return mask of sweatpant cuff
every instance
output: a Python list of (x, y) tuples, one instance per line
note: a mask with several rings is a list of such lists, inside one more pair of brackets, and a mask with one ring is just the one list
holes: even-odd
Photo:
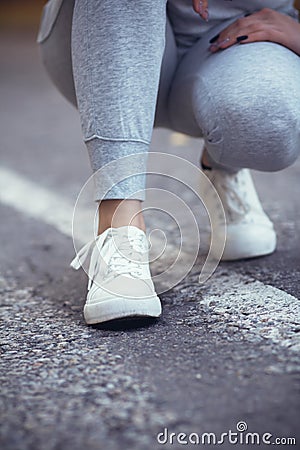
[(119, 141), (105, 140), (98, 138), (94, 138), (86, 142), (92, 168), (95, 188), (94, 198), (96, 202), (106, 199), (130, 199), (145, 200), (146, 170), (147, 172), (147, 158), (149, 145), (143, 142), (129, 141)]

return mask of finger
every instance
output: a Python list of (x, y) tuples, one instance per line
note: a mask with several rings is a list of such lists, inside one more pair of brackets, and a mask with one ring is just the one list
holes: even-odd
[(268, 30), (261, 30), (252, 33), (248, 35), (241, 35), (236, 37), (232, 37), (225, 39), (222, 43), (221, 41), (217, 47), (213, 43), (210, 48), (211, 52), (214, 53), (220, 50), (223, 50), (232, 46), (232, 45), (239, 44), (244, 44), (256, 42), (269, 41), (269, 35)]
[(240, 35), (236, 37), (234, 36), (229, 36), (223, 40), (217, 43), (212, 44), (209, 48), (209, 50), (213, 53), (214, 53), (220, 50), (224, 50), (236, 44), (249, 42), (249, 35)]
[[(251, 19), (250, 21), (245, 18), (240, 18), (220, 32), (219, 34), (213, 37), (210, 41), (211, 45), (209, 49), (213, 52), (217, 51), (221, 49), (229, 48), (228, 47), (237, 43), (236, 39), (244, 36), (248, 36), (257, 30), (257, 26)], [(239, 41), (244, 39), (239, 39)]]
[(239, 44), (243, 44), (257, 42), (263, 42), (270, 41), (270, 35), (268, 31), (269, 30), (259, 30), (261, 31), (257, 31), (246, 37), (248, 38), (240, 41)]
[(253, 26), (253, 19), (249, 17), (244, 17), (238, 19), (232, 23), (220, 32), (217, 41), (220, 42), (231, 36), (236, 36), (240, 35), (247, 34), (248, 30)]
[(193, 0), (193, 7), (195, 11), (196, 12), (206, 21), (208, 21), (208, 0)]
[(221, 40), (221, 39), (216, 42), (212, 43), (209, 48), (209, 50), (213, 53), (218, 52), (216, 51), (222, 50), (231, 46), (235, 44), (236, 43), (235, 39), (230, 36), (225, 37), (227, 38)]
[(232, 23), (221, 31), (218, 35), (213, 37), (210, 41), (210, 43), (215, 43), (222, 42), (226, 39), (231, 36), (235, 36), (246, 35), (254, 32), (258, 30), (262, 25), (262, 11), (256, 11), (258, 12), (244, 14), (244, 16), (239, 18)]

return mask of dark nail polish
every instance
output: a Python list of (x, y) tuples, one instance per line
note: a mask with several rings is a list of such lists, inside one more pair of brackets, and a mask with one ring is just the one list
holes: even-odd
[(210, 39), (209, 43), (215, 43), (213, 42), (217, 41), (218, 37), (219, 39), (220, 34), (217, 34), (217, 35)]
[(237, 44), (238, 43), (247, 39), (248, 39), (248, 36), (246, 35), (241, 35), (243, 36), (238, 36), (236, 40)]
[(246, 17), (247, 17), (251, 15), (253, 13), (247, 13), (243, 16)]

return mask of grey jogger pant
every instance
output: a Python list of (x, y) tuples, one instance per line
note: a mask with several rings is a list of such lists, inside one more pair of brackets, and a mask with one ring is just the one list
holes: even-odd
[[(45, 7), (39, 35), (44, 62), (55, 84), (70, 101), (78, 106), (84, 138), (88, 149), (93, 170), (96, 171), (112, 161), (131, 155), (138, 155), (126, 171), (133, 174), (146, 172), (147, 154), (154, 126), (161, 126), (195, 137), (204, 137), (211, 163), (216, 166), (238, 169), (245, 167), (263, 171), (279, 171), (294, 162), (300, 151), (300, 58), (287, 48), (269, 41), (235, 46), (215, 54), (208, 52), (209, 40), (230, 23), (246, 13), (269, 7), (296, 17), (291, 0), (267, 0), (210, 0), (210, 21), (205, 23), (193, 12), (191, 0), (138, 0), (50, 0)], [(144, 176), (129, 176), (106, 193), (111, 177), (109, 170), (103, 170), (97, 182), (96, 199), (133, 197), (143, 199)]]

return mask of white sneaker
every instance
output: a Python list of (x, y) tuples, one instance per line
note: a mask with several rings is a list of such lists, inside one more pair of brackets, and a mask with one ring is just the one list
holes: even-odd
[(100, 323), (116, 319), (134, 317), (159, 317), (161, 313), (161, 303), (155, 291), (150, 272), (148, 255), (149, 245), (148, 240), (144, 232), (135, 226), (125, 226), (118, 228), (109, 228), (95, 239), (83, 247), (71, 263), (72, 268), (78, 269), (82, 266), (92, 245), (94, 246), (90, 261), (88, 273), (89, 278), (87, 299), (84, 309), (84, 316), (87, 323), (92, 324)]
[[(263, 210), (255, 189), (249, 169), (244, 169), (240, 170), (236, 173), (232, 174), (222, 170), (212, 169), (204, 172), (214, 186), (222, 202), (225, 213), (227, 230), (225, 247), (222, 260), (232, 260), (255, 257), (270, 254), (276, 249), (276, 236), (273, 225)], [(224, 228), (224, 216), (220, 210), (220, 206), (214, 191), (202, 179), (201, 188), (202, 198), (211, 216), (211, 220), (215, 227), (215, 236), (218, 241), (218, 228), (219, 230), (219, 239), (223, 244)]]

